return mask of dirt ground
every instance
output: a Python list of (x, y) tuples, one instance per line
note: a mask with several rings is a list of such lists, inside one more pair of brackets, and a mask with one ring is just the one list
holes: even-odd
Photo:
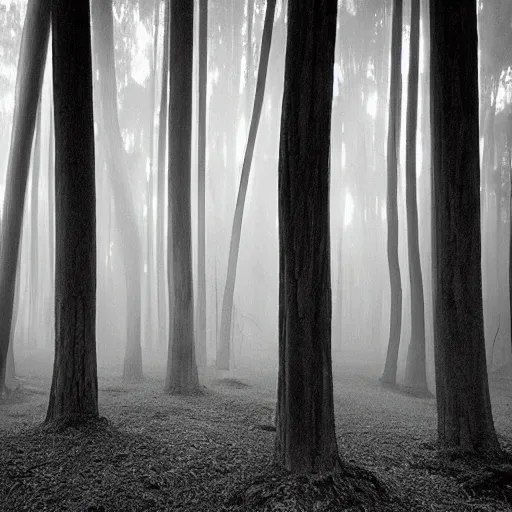
[[(121, 383), (121, 365), (99, 366), (100, 412), (109, 422), (89, 430), (71, 428), (63, 432), (46, 431), (40, 427), (46, 412), (52, 363), (50, 354), (32, 353), (18, 357), (17, 366), (21, 387), (0, 404), (0, 511), (170, 511), (265, 510), (309, 511), (352, 510), (454, 511), (512, 511), (512, 489), (511, 466), (505, 463), (484, 462), (441, 452), (436, 447), (436, 412), (434, 399), (413, 398), (381, 387), (378, 381), (380, 368), (374, 365), (353, 364), (334, 367), (335, 414), (340, 455), (347, 465), (340, 479), (289, 477), (271, 466), (275, 433), (267, 428), (275, 404), (276, 374), (273, 368), (239, 368), (229, 376), (210, 373), (203, 376), (203, 394), (192, 397), (174, 397), (163, 394), (164, 371), (157, 361), (146, 365), (144, 383), (129, 385)], [(492, 403), (496, 428), (503, 447), (512, 453), (512, 370), (505, 369), (491, 376)]]

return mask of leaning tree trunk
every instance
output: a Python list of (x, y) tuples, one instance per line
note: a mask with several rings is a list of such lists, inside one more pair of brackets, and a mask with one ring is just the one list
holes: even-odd
[(410, 52), (406, 138), (406, 198), (409, 271), (411, 294), (411, 338), (408, 350), (405, 374), (404, 387), (410, 394), (424, 396), (429, 394), (427, 386), (426, 369), (425, 314), (423, 282), (420, 257), (418, 226), (418, 213), (416, 179), (416, 155), (419, 71), (420, 13), (420, 0), (411, 0), (411, 13)]
[(232, 319), (233, 301), (242, 224), (244, 208), (256, 138), (263, 104), (271, 43), (276, 0), (267, 0), (267, 4), (262, 38), (261, 53), (253, 109), (246, 150), (243, 163), (237, 200), (234, 215), (230, 243), (226, 281), (221, 312), (221, 321), (216, 365), (219, 370), (230, 370), (231, 325)]
[(2, 219), (3, 227), (0, 247), (0, 396), (3, 392), (5, 383), (5, 371), (11, 328), (17, 264), (19, 250), (26, 189), (38, 102), (40, 97), (48, 44), (50, 24), (50, 3), (46, 0), (31, 0), (28, 5), (24, 24), (16, 82), (16, 91), (14, 117), (6, 179)]
[(137, 381), (143, 378), (141, 346), (141, 258), (142, 246), (140, 232), (130, 180), (128, 156), (124, 148), (119, 125), (117, 109), (117, 82), (115, 72), (112, 1), (94, 0), (91, 5), (92, 9), (95, 43), (95, 54), (98, 64), (101, 111), (100, 136), (105, 141), (104, 148), (108, 169), (108, 175), (114, 197), (116, 220), (125, 268), (126, 298), (126, 344), (123, 375), (125, 381)]
[(198, 237), (197, 288), (198, 295), (196, 347), (199, 367), (205, 367), (207, 363), (206, 342), (206, 238), (205, 211), (205, 178), (206, 156), (206, 123), (207, 89), (208, 15), (208, 0), (199, 0), (199, 67), (198, 88), (199, 92), (198, 103)]
[(288, 3), (288, 27), (278, 175), (280, 277), (279, 300), (279, 363), (275, 458), (279, 465), (292, 472), (327, 472), (340, 466), (336, 439), (333, 404), (331, 345), (331, 286), (330, 263), (329, 190), (329, 162), (333, 73), (336, 24), (337, 0), (311, 0)]
[(402, 291), (400, 270), (398, 254), (398, 230), (397, 175), (400, 141), (401, 99), (401, 68), (403, 0), (394, 0), (392, 20), (390, 90), (389, 103), (387, 154), (387, 224), (388, 229), (387, 240), (387, 250), (390, 281), (391, 302), (390, 309), (390, 325), (388, 346), (386, 360), (381, 382), (385, 385), (396, 386), (397, 363), (400, 341), (402, 317)]
[(97, 375), (95, 324), (96, 290), (96, 235), (93, 104), (90, 25), (89, 0), (52, 0), (52, 36), (55, 126), (56, 254), (55, 305), (56, 326), (55, 355), (52, 384), (46, 419), (46, 423), (70, 424), (98, 418)]
[(41, 147), (42, 129), (41, 116), (42, 104), (38, 109), (36, 124), (36, 129), (33, 153), (31, 182), (30, 221), (30, 285), (29, 289), (28, 342), (30, 346), (37, 346), (37, 342), (36, 338), (40, 334), (38, 323), (39, 319), (38, 308), (40, 290), (39, 289), (39, 231), (38, 227), (39, 207), (39, 182), (41, 163)]
[(194, 6), (190, 0), (170, 0), (170, 61), (169, 118), (171, 122), (169, 129), (169, 203), (168, 270), (172, 324), (169, 340), (167, 373), (165, 387), (167, 392), (174, 394), (194, 393), (200, 390), (195, 356), (194, 335), (194, 313), (192, 267), (191, 222), (191, 204), (190, 200), (191, 182), (192, 91), (193, 45), (193, 28)]
[(166, 140), (168, 116), (169, 39), (169, 29), (170, 19), (169, 14), (170, 4), (170, 0), (165, 0), (163, 43), (162, 84), (159, 117), (158, 150), (157, 193), (156, 242), (157, 278), (158, 312), (158, 330), (159, 346), (164, 347), (167, 336), (167, 311), (166, 307), (167, 301), (166, 293), (165, 236), (165, 193), (166, 189), (165, 180)]
[(478, 100), (478, 59), (477, 4), (464, 0), (430, 0), (431, 55), (432, 171), (432, 223), (435, 363), (439, 441), (445, 446), (480, 452), (500, 452), (493, 424), (487, 374), (483, 321), (481, 257)]

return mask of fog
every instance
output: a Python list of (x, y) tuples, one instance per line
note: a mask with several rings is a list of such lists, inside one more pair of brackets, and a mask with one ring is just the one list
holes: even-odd
[[(390, 291), (386, 249), (386, 140), (389, 86), (390, 10), (384, 2), (340, 3), (335, 62), (331, 143), (331, 193), (332, 345), (334, 362), (358, 360), (378, 365), (384, 362), (389, 336)], [(166, 225), (166, 193), (163, 210), (158, 210), (158, 142), (165, 10), (161, 5), (156, 26), (153, 10), (137, 2), (115, 1), (114, 6), (114, 50), (117, 85), (117, 110), (127, 166), (123, 171), (129, 183), (137, 227), (137, 246), (129, 250), (140, 252), (140, 312), (143, 359), (164, 361), (168, 342), (168, 294), (159, 295), (159, 286), (166, 288), (167, 276), (158, 259), (159, 250), (166, 259), (167, 246), (158, 241), (158, 224)], [(265, 8), (263, 2), (256, 0), (249, 36), (247, 1), (226, 6), (213, 2), (209, 12), (206, 165), (206, 339), (208, 364), (215, 363), (232, 224), (254, 95)], [(263, 109), (251, 169), (244, 211), (233, 304), (231, 362), (233, 369), (259, 363), (277, 366), (278, 259), (277, 168), (285, 51), (286, 17), (281, 0), (277, 2)], [(51, 53), (49, 49), (24, 214), (14, 337), (15, 353), (37, 350), (52, 350), (53, 324), (53, 227), (52, 198)], [(494, 162), (487, 157), (482, 124), (482, 260), (486, 342), (489, 367), (494, 368), (510, 361), (510, 318), (507, 282), (510, 205), (510, 161), (507, 156), (505, 117), (510, 107), (510, 68), (504, 65), (493, 93), (480, 96), (482, 113), (496, 96), (496, 110)], [(126, 343), (126, 270), (112, 184), (107, 177), (105, 138), (96, 117), (97, 253), (97, 344), (99, 361), (121, 362)], [(430, 218), (430, 153), (427, 112), (429, 77), (423, 18), (421, 27), (417, 175), (420, 250), (425, 294), (428, 383), (433, 384)], [(0, 61), (0, 193), (3, 197), (12, 119), (18, 54), (26, 2), (0, 2), (2, 34)], [(403, 296), (399, 375), (402, 371), (410, 335), (410, 294), (405, 203), (405, 131), (403, 127), (398, 175), (399, 251)], [(197, 53), (196, 47), (194, 86), (192, 209), (194, 272), (197, 267)], [(402, 126), (405, 126), (409, 51), (408, 3), (404, 13), (402, 64)], [(481, 38), (480, 53), (485, 59), (495, 41), (492, 20), (480, 17), (480, 30), (492, 35)], [(93, 30), (95, 103), (99, 94), (97, 53), (104, 51)], [(480, 65), (485, 74), (488, 67), (485, 61)]]

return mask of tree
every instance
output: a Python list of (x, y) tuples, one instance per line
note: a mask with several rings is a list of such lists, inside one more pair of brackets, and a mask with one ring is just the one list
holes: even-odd
[(199, 68), (198, 87), (199, 91), (198, 106), (198, 234), (197, 291), (198, 295), (197, 322), (197, 353), (199, 366), (207, 366), (206, 343), (206, 255), (205, 197), (206, 138), (207, 79), (208, 63), (208, 0), (199, 0)]
[(169, 60), (169, 30), (170, 20), (169, 16), (170, 6), (170, 0), (164, 0), (165, 4), (164, 17), (162, 71), (162, 86), (160, 102), (158, 142), (157, 201), (156, 232), (157, 285), (158, 305), (158, 320), (159, 344), (163, 343), (166, 338), (167, 326), (166, 294), (165, 235), (165, 197), (166, 185), (165, 178), (166, 142), (168, 115)]
[(32, 144), (35, 126), (37, 108), (40, 96), (46, 58), (50, 25), (50, 3), (45, 0), (32, 0), (28, 5), (24, 24), (16, 82), (15, 108), (5, 188), (5, 196), (2, 217), (2, 236), (0, 246), (0, 326), (0, 396), (3, 392), (5, 385), (5, 370), (11, 329), (17, 265), (20, 242), (25, 196), (30, 160), (30, 151)]
[(192, 266), (191, 227), (191, 202), (190, 198), (191, 184), (192, 84), (193, 52), (193, 30), (194, 4), (189, 0), (170, 0), (170, 53), (169, 68), (170, 72), (169, 105), (169, 211), (168, 266), (170, 302), (172, 310), (170, 314), (171, 324), (168, 353), (168, 361), (165, 388), (168, 393), (179, 394), (192, 393), (198, 391), (199, 386), (194, 343), (194, 314)]
[(299, 0), (288, 4), (288, 27), (281, 126), (278, 179), (279, 239), (279, 362), (275, 456), (277, 464), (293, 472), (324, 472), (340, 467), (335, 431), (333, 404), (331, 347), (331, 297), (329, 207), (329, 159), (333, 73), (337, 4), (337, 0)]
[(386, 360), (381, 382), (386, 385), (394, 386), (396, 382), (396, 377), (402, 318), (402, 291), (400, 269), (398, 255), (398, 216), (397, 193), (397, 174), (400, 138), (401, 100), (401, 68), (403, 0), (393, 0), (391, 51), (391, 61), (389, 105), (387, 151), (387, 225), (388, 229), (387, 240), (387, 247), (391, 298), (389, 339)]
[(233, 219), (226, 280), (221, 313), (221, 322), (219, 338), (219, 344), (216, 364), (218, 369), (229, 370), (230, 366), (231, 325), (232, 321), (233, 301), (242, 224), (244, 208), (256, 138), (263, 104), (271, 43), (276, 0), (267, 0), (267, 4), (262, 38), (261, 53), (252, 115), (247, 144), (243, 162), (238, 195)]
[(425, 321), (425, 311), (422, 274), (420, 256), (418, 226), (418, 211), (416, 187), (416, 153), (419, 71), (420, 13), (420, 0), (411, 0), (410, 58), (408, 84), (408, 99), (406, 127), (406, 196), (409, 272), (411, 292), (411, 337), (407, 355), (404, 386), (408, 392), (417, 395), (428, 395), (426, 374)]
[(89, 0), (53, 0), (52, 8), (54, 112), (55, 118), (55, 181), (56, 199), (55, 321), (56, 325), (54, 369), (46, 422), (59, 424), (74, 423), (98, 418), (97, 373), (95, 324), (96, 310), (96, 236), (93, 99)]
[(434, 335), (438, 428), (439, 441), (445, 446), (480, 452), (500, 452), (493, 424), (487, 376), (483, 320), (481, 258), (478, 99), (478, 59), (477, 4), (463, 0), (430, 0), (431, 72), (432, 205), (433, 283), (434, 305)]
[(95, 52), (99, 73), (100, 104), (99, 115), (102, 122), (98, 123), (106, 157), (109, 179), (114, 199), (115, 206), (114, 210), (116, 217), (125, 269), (127, 323), (126, 328), (126, 345), (123, 374), (123, 379), (127, 381), (137, 381), (143, 378), (141, 344), (141, 262), (142, 245), (129, 171), (129, 161), (121, 136), (117, 108), (117, 82), (115, 70), (112, 0), (94, 0), (91, 4), (95, 44)]

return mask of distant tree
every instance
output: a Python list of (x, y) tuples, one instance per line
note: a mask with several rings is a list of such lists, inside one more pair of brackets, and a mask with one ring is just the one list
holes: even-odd
[(207, 362), (206, 345), (206, 253), (205, 196), (206, 140), (206, 125), (208, 54), (208, 0), (199, 0), (199, 67), (198, 88), (199, 92), (198, 103), (198, 243), (197, 282), (198, 303), (197, 314), (197, 358), (199, 366), (206, 366)]
[(388, 229), (387, 240), (387, 247), (390, 282), (391, 303), (390, 308), (390, 325), (388, 346), (386, 360), (381, 382), (386, 385), (394, 386), (396, 382), (397, 365), (401, 331), (402, 315), (402, 291), (400, 269), (398, 255), (398, 231), (397, 178), (400, 139), (401, 101), (401, 69), (402, 35), (403, 0), (393, 0), (391, 48), (391, 63), (390, 80), (387, 151), (387, 225)]
[(425, 331), (425, 310), (422, 272), (421, 268), (418, 227), (418, 210), (416, 180), (416, 153), (419, 76), (420, 11), (420, 0), (411, 0), (411, 16), (408, 89), (406, 132), (406, 195), (409, 272), (411, 292), (411, 337), (408, 349), (404, 385), (405, 389), (409, 392), (416, 395), (427, 395)]
[(96, 310), (96, 234), (93, 99), (89, 0), (52, 0), (52, 19), (53, 81), (55, 121), (56, 254), (55, 305), (56, 329), (54, 369), (46, 422), (59, 424), (74, 423), (98, 418), (97, 375), (95, 324)]
[(331, 343), (331, 286), (330, 263), (329, 190), (329, 163), (334, 50), (336, 31), (337, 0), (302, 0), (288, 2), (288, 27), (281, 126), (278, 179), (279, 237), (279, 363), (275, 458), (279, 465), (294, 473), (331, 471), (339, 466), (333, 406)]
[(194, 5), (190, 0), (170, 0), (170, 53), (169, 68), (170, 72), (169, 105), (169, 181), (168, 186), (169, 200), (168, 273), (171, 310), (170, 314), (171, 324), (169, 341), (167, 370), (165, 388), (167, 392), (175, 394), (193, 393), (199, 390), (198, 375), (195, 354), (194, 331), (194, 312), (192, 266), (191, 220), (191, 156), (192, 110), (193, 29)]
[(98, 125), (106, 159), (109, 179), (114, 198), (116, 221), (125, 269), (126, 297), (126, 345), (124, 361), (123, 379), (127, 381), (137, 381), (143, 378), (141, 343), (141, 265), (142, 243), (129, 172), (130, 168), (129, 158), (124, 147), (119, 124), (117, 105), (117, 80), (115, 70), (112, 0), (93, 0), (91, 3), (95, 56), (97, 63), (100, 98), (99, 119)]
[(481, 452), (496, 452), (500, 450), (493, 423), (487, 373), (483, 322), (481, 256), (478, 85), (478, 57), (477, 4), (465, 0), (430, 0), (431, 57), (432, 169), (432, 229), (434, 308), (434, 331), (438, 432), (440, 442), (446, 446)]
[(226, 281), (222, 304), (219, 342), (216, 365), (219, 370), (230, 370), (231, 327), (232, 321), (233, 301), (235, 285), (242, 224), (245, 202), (257, 133), (263, 104), (271, 43), (276, 0), (267, 0), (267, 4), (262, 38), (261, 51), (253, 110), (246, 149), (244, 157), (232, 227)]
[(14, 117), (6, 179), (2, 219), (2, 231), (0, 245), (0, 394), (4, 393), (6, 360), (8, 351), (11, 329), (17, 265), (30, 160), (38, 103), (40, 96), (48, 45), (50, 25), (50, 2), (43, 0), (32, 0), (28, 3), (24, 25), (16, 81), (16, 91)]
[(166, 159), (168, 112), (169, 64), (169, 52), (170, 0), (164, 0), (164, 21), (161, 94), (160, 98), (158, 142), (157, 159), (158, 157), (157, 186), (156, 244), (157, 275), (158, 315), (158, 322), (159, 344), (163, 347), (167, 339), (167, 318), (168, 312), (166, 308), (167, 301), (166, 292), (166, 275), (167, 277), (165, 258), (166, 251), (165, 242), (165, 230), (166, 212), (165, 208), (166, 176), (165, 165)]
[(28, 343), (36, 347), (40, 333), (38, 326), (39, 317), (38, 307), (40, 300), (39, 275), (39, 231), (38, 227), (39, 209), (39, 191), (41, 160), (41, 148), (42, 130), (41, 113), (42, 105), (40, 105), (37, 113), (32, 163), (31, 182), (30, 217), (30, 275), (28, 327), (29, 330)]

